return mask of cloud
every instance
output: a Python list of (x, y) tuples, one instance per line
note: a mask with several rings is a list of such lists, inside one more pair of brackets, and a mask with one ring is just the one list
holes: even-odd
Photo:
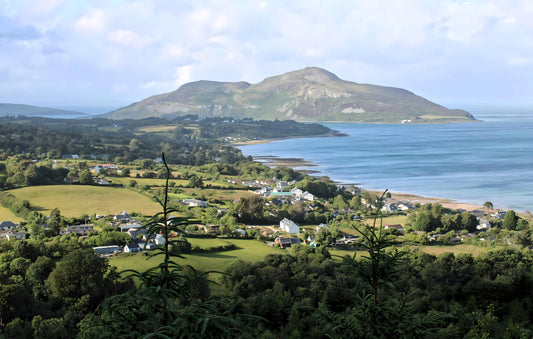
[[(468, 87), (458, 94), (453, 92), (460, 82), (476, 87), (481, 93), (490, 83), (490, 77), (501, 79), (514, 79), (516, 69), (533, 72), (530, 56), (533, 52), (533, 5), (527, 0), (473, 1), (469, 2), (412, 0), (328, 1), (313, 0), (284, 2), (255, 0), (234, 2), (223, 2), (214, 0), (153, 2), (125, 0), (94, 2), (47, 0), (42, 2), (14, 2), (0, 4), (0, 38), (7, 47), (0, 50), (0, 72), (21, 67), (38, 76), (34, 88), (18, 95), (23, 98), (28, 92), (61, 101), (65, 87), (81, 96), (93, 96), (101, 100), (114, 101), (118, 92), (123, 100), (136, 100), (161, 92), (168, 92), (187, 82), (201, 79), (258, 82), (269, 76), (309, 66), (324, 67), (346, 80), (403, 87), (418, 93), (427, 91), (431, 96), (468, 96)], [(9, 80), (15, 88), (17, 83), (32, 87), (21, 75), (10, 73)], [(522, 82), (523, 89), (512, 87), (515, 92), (530, 93), (532, 89)], [(49, 83), (53, 78), (56, 88)]]
[(106, 27), (105, 14), (104, 10), (92, 10), (89, 14), (85, 15), (80, 18), (75, 22), (75, 26), (77, 30), (85, 34), (102, 33)]
[(35, 26), (29, 24), (25, 24), (11, 18), (3, 16), (0, 16), (0, 39), (5, 40), (32, 40), (40, 38), (41, 34)]
[(145, 47), (152, 40), (148, 37), (134, 32), (129, 30), (116, 30), (118, 31), (111, 32), (108, 37), (109, 41), (115, 44), (123, 47), (127, 47), (137, 49), (141, 49)]

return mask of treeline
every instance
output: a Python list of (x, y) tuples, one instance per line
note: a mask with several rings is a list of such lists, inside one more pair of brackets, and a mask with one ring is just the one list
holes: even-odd
[(108, 265), (107, 261), (94, 255), (92, 249), (86, 249), (77, 237), (65, 236), (43, 240), (21, 240), (14, 242), (0, 241), (0, 312), (2, 319), (0, 326), (0, 338), (73, 338), (78, 332), (80, 322), (94, 311), (107, 297), (134, 288), (130, 282), (120, 282), (116, 270)]
[(61, 184), (66, 176), (67, 176), (68, 170), (63, 168), (53, 169), (51, 163), (47, 165), (38, 165), (24, 156), (13, 156), (5, 163), (0, 163), (0, 188), (11, 188), (16, 187), (38, 185)]
[[(295, 136), (308, 136), (326, 134), (330, 129), (318, 124), (303, 124), (292, 121), (237, 121), (218, 118), (198, 120), (194, 115), (172, 119), (151, 118), (138, 120), (82, 119), (55, 119), (20, 117), (0, 117), (0, 148), (3, 158), (18, 154), (26, 154), (32, 158), (43, 159), (56, 159), (64, 156), (77, 155), (85, 159), (111, 160), (116, 163), (125, 163), (140, 159), (156, 159), (164, 150), (168, 163), (200, 166), (209, 163), (225, 163), (234, 164), (246, 159), (239, 150), (222, 144), (229, 137), (237, 137), (249, 140)], [(163, 132), (146, 132), (151, 126), (173, 126), (170, 130)]]
[(251, 119), (235, 120), (227, 118), (211, 118), (207, 119), (203, 119), (198, 122), (199, 134), (201, 138), (213, 139), (217, 139), (229, 137), (236, 137), (254, 140), (300, 136), (311, 136), (324, 135), (330, 133), (330, 129), (322, 125), (315, 123), (304, 124), (289, 120), (279, 120), (269, 121), (263, 120), (255, 121)]
[[(533, 315), (533, 254), (513, 248), (498, 249), (478, 255), (444, 253), (438, 257), (421, 252), (405, 252), (392, 268), (386, 261), (380, 262), (373, 273), (371, 259), (346, 257), (341, 261), (332, 259), (326, 247), (295, 246), (288, 254), (268, 255), (263, 261), (252, 263), (240, 260), (230, 267), (220, 281), (226, 292), (211, 296), (206, 275), (191, 268), (176, 266), (180, 285), (157, 288), (159, 283), (147, 270), (140, 285), (119, 282), (118, 276), (106, 262), (84, 248), (76, 236), (65, 236), (42, 241), (0, 242), (0, 311), (3, 317), (2, 333), (5, 337), (110, 338), (125, 335), (135, 337), (148, 335), (222, 337), (247, 337), (374, 338), (378, 337), (411, 338), (465, 338), (494, 337), (523, 338), (533, 336), (533, 327), (530, 320)], [(372, 273), (380, 282), (375, 291), (372, 285)], [(382, 259), (396, 255), (394, 251), (386, 250)]]
[(434, 204), (428, 203), (420, 206), (417, 210), (410, 213), (408, 223), (415, 230), (429, 232), (437, 231), (437, 233), (446, 233), (450, 231), (457, 231), (466, 230), (471, 233), (476, 231), (476, 227), (479, 223), (476, 217), (472, 214), (468, 212), (458, 212), (444, 207), (437, 203)]
[(268, 255), (264, 261), (255, 263), (239, 262), (233, 265), (224, 278), (224, 284), (231, 292), (232, 300), (239, 300), (240, 312), (261, 317), (254, 320), (258, 329), (254, 335), (266, 335), (270, 337), (307, 337), (366, 338), (396, 337), (459, 338), (501, 337), (514, 338), (530, 337), (533, 333), (530, 320), (533, 315), (533, 293), (532, 254), (511, 248), (492, 251), (477, 257), (465, 254), (455, 256), (449, 252), (438, 257), (421, 252), (410, 253), (394, 269), (394, 275), (385, 264), (380, 264), (381, 274), (391, 274), (378, 289), (377, 303), (373, 303), (373, 291), (361, 267), (365, 265), (365, 259), (356, 260), (346, 257), (342, 263), (330, 259), (327, 251), (298, 246), (290, 255)]

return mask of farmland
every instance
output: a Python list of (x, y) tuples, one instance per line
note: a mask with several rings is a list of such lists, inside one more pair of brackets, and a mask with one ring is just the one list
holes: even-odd
[(104, 215), (117, 214), (124, 210), (130, 212), (134, 212), (146, 215), (152, 215), (160, 211), (160, 206), (149, 198), (139, 193), (123, 188), (93, 186), (71, 185), (56, 185), (52, 186), (33, 186), (8, 191), (18, 198), (26, 200), (30, 202), (32, 208), (44, 214), (48, 214), (53, 208), (59, 208), (63, 216), (70, 217), (76, 217), (86, 214), (99, 214)]
[[(183, 254), (184, 259), (175, 259), (180, 265), (192, 265), (196, 270), (203, 271), (223, 271), (233, 263), (240, 259), (253, 262), (261, 260), (268, 254), (285, 253), (287, 252), (277, 247), (269, 246), (261, 242), (255, 240), (233, 239), (189, 239), (193, 247), (197, 246), (204, 248), (218, 246), (224, 243), (233, 244), (237, 247), (233, 250), (218, 252), (210, 252)], [(135, 254), (123, 254), (110, 258), (110, 264), (117, 267), (119, 271), (130, 269), (134, 269), (142, 271), (158, 264), (162, 257), (156, 257), (149, 260), (140, 253)]]

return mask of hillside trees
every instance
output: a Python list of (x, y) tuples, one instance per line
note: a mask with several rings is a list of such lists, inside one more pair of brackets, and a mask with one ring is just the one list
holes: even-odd
[(114, 280), (118, 278), (118, 275), (112, 271), (106, 261), (98, 257), (90, 250), (79, 249), (70, 252), (63, 259), (59, 261), (54, 269), (50, 274), (46, 282), (51, 291), (52, 295), (63, 300), (70, 305), (74, 303), (80, 298), (85, 295), (100, 298), (104, 295), (106, 286), (110, 286)]
[(515, 230), (517, 225), (518, 217), (515, 212), (514, 210), (508, 210), (505, 215), (504, 218), (502, 226), (506, 229), (513, 230)]
[(244, 223), (248, 223), (261, 222), (263, 218), (263, 214), (264, 202), (262, 198), (257, 196), (253, 196), (249, 197), (244, 197), (240, 199), (238, 203), (233, 206), (233, 209), (237, 216), (239, 221)]
[(438, 229), (442, 232), (448, 232), (453, 230), (457, 231), (465, 229), (469, 232), (475, 232), (478, 221), (475, 216), (468, 212), (454, 213), (450, 210), (442, 207), (442, 205), (429, 203), (421, 206), (416, 211), (409, 213), (409, 223), (414, 230), (429, 232), (435, 231)]

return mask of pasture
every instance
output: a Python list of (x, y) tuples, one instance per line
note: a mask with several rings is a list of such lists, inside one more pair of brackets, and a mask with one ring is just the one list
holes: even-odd
[(14, 214), (8, 209), (2, 206), (0, 206), (0, 221), (11, 221), (17, 223), (24, 220), (24, 219), (19, 217)]
[[(238, 239), (196, 239), (192, 238), (188, 239), (193, 246), (199, 246), (203, 248), (214, 247), (226, 243), (234, 244), (237, 247), (233, 250), (214, 252), (209, 252), (184, 254), (182, 258), (175, 259), (176, 262), (182, 265), (190, 265), (199, 271), (224, 271), (233, 263), (239, 260), (254, 262), (262, 260), (266, 255), (278, 253), (280, 254), (287, 253), (286, 251), (277, 247), (273, 247), (256, 240)], [(134, 269), (139, 271), (143, 271), (160, 263), (162, 256), (157, 256), (147, 260), (148, 257), (140, 253), (135, 254), (121, 254), (109, 259), (110, 264), (117, 267), (119, 271), (130, 269)]]
[(161, 207), (155, 202), (148, 197), (139, 193), (124, 188), (95, 186), (73, 185), (55, 185), (53, 186), (34, 186), (11, 190), (10, 191), (15, 197), (29, 201), (33, 209), (47, 215), (54, 208), (58, 208), (63, 216), (70, 217), (78, 217), (85, 214), (87, 215), (96, 214), (104, 215), (117, 214), (124, 210), (130, 213), (133, 212), (145, 215), (152, 215), (160, 211)]

